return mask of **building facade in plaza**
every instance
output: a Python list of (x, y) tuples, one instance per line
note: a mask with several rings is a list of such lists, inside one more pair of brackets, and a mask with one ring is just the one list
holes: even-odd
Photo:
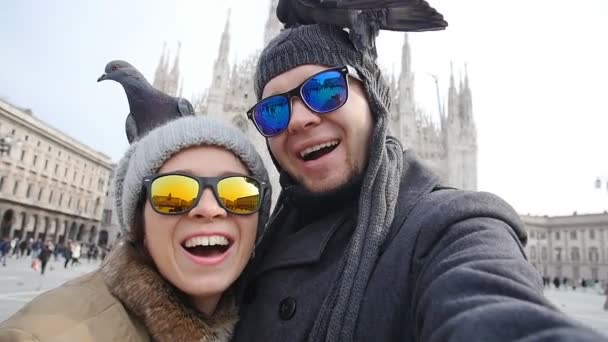
[(62, 242), (68, 239), (89, 243), (108, 243), (111, 233), (101, 226), (105, 199), (109, 184), (111, 169), (111, 161), (109, 157), (86, 146), (36, 118), (30, 111), (19, 108), (5, 101), (0, 100), (0, 142), (1, 146), (0, 163), (0, 237), (21, 238), (50, 239), (56, 242)]
[(531, 216), (523, 215), (522, 219), (528, 231), (528, 243), (526, 247), (526, 251), (529, 260), (543, 276), (566, 278), (578, 281), (582, 279), (603, 281), (608, 279), (608, 212), (598, 214), (591, 214), (548, 217), (550, 216)]
[[(393, 93), (390, 126), (392, 134), (399, 138), (405, 147), (413, 149), (442, 179), (445, 183), (462, 189), (473, 190), (477, 189), (477, 136), (472, 106), (472, 95), (467, 74), (457, 86), (452, 74), (448, 91), (447, 114), (440, 108), (440, 122), (436, 124), (416, 104), (414, 93), (414, 74), (411, 69), (411, 51), (407, 34), (404, 34), (402, 53), (401, 74), (397, 77), (386, 77), (391, 82)], [(230, 13), (223, 31), (216, 60), (213, 67), (212, 80), (211, 85), (192, 101), (197, 113), (214, 116), (231, 122), (242, 130), (254, 143), (270, 171), (270, 178), (274, 188), (278, 190), (278, 176), (268, 155), (265, 141), (248, 121), (245, 112), (257, 101), (253, 89), (253, 77), (259, 52), (253, 54), (240, 63), (231, 64), (229, 60), (230, 42)], [(165, 48), (156, 71), (153, 84), (159, 89), (172, 95), (181, 95), (181, 80), (179, 72), (179, 47), (177, 53), (172, 60)], [(278, 0), (271, 0), (264, 33), (264, 46), (279, 33), (282, 26), (275, 16)]]
[[(101, 227), (103, 234), (105, 234), (103, 241), (101, 235), (99, 241), (105, 242), (109, 245), (113, 245), (117, 241), (121, 234), (120, 226), (115, 208), (114, 183), (114, 173), (116, 169), (116, 164), (113, 164), (109, 180), (109, 185), (105, 194), (104, 207), (101, 220)], [(100, 242), (99, 245), (103, 245)]]

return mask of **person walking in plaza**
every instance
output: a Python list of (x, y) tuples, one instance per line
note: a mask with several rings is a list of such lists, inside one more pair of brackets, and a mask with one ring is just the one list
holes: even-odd
[(0, 240), (0, 261), (2, 264), (2, 266), (6, 266), (6, 262), (10, 252), (11, 246), (11, 242), (9, 238), (5, 237), (4, 239)]
[(32, 259), (36, 259), (41, 250), (42, 246), (42, 240), (40, 239), (36, 239), (38, 240), (33, 241), (32, 246), (32, 251), (31, 253)]
[(65, 257), (64, 268), (66, 268), (67, 270), (68, 265), (72, 258), (72, 241), (70, 240), (68, 240), (64, 248), (64, 259)]
[(207, 117), (191, 116), (177, 119), (156, 128), (133, 142), (117, 166), (115, 180), (115, 203), (121, 227), (125, 227), (121, 240), (111, 251), (98, 270), (71, 281), (36, 298), (23, 309), (0, 325), (0, 341), (180, 341), (219, 342), (229, 341), (238, 316), (233, 287), (252, 256), (257, 238), (261, 233), (269, 214), (271, 193), (266, 169), (253, 146), (238, 129)]
[(18, 249), (18, 238), (13, 238), (10, 242), (10, 248), (9, 255), (11, 258), (15, 255)]
[(82, 249), (81, 245), (78, 241), (74, 241), (72, 244), (71, 249), (71, 267), (73, 267), (80, 264), (80, 260)]
[(258, 101), (246, 114), (265, 140), (279, 174), (282, 191), (239, 293), (241, 318), (236, 329), (235, 341), (588, 341), (606, 341), (605, 337), (569, 318), (554, 307), (543, 295), (540, 275), (526, 259), (524, 248), (527, 239), (525, 227), (512, 207), (493, 194), (448, 188), (407, 146), (404, 152), (400, 142), (388, 134), (390, 91), (373, 54), (356, 48), (347, 32), (340, 27), (315, 24), (285, 29), (265, 47), (259, 58), (254, 78), (255, 91)]
[(603, 288), (604, 288), (605, 301), (603, 307), (604, 311), (608, 311), (608, 281), (605, 281), (604, 284)]
[(28, 240), (24, 239), (19, 243), (19, 248), (20, 252), (19, 257), (22, 257), (26, 255), (27, 247), (27, 241)]
[(38, 255), (38, 260), (39, 258), (40, 262), (41, 275), (43, 275), (45, 272), (47, 264), (53, 252), (53, 248), (52, 244), (50, 240), (47, 240), (42, 246), (40, 251)]

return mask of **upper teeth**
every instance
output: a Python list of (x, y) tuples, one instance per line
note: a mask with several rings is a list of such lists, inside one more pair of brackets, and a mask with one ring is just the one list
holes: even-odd
[(303, 158), (307, 155), (311, 153), (319, 150), (325, 147), (329, 147), (337, 145), (340, 142), (337, 140), (333, 140), (335, 141), (332, 141), (316, 145), (305, 149), (301, 152), (300, 151), (300, 156)]
[(185, 247), (189, 248), (191, 247), (200, 246), (227, 245), (229, 244), (228, 239), (223, 236), (216, 235), (212, 236), (199, 236), (191, 238), (185, 241)]

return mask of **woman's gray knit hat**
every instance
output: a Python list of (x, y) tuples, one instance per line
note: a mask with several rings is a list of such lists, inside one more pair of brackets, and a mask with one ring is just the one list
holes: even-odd
[[(258, 237), (262, 235), (262, 230), (269, 215), (271, 198), (271, 190), (267, 172), (259, 155), (249, 140), (236, 128), (220, 121), (208, 117), (194, 116), (189, 116), (173, 120), (152, 130), (142, 138), (132, 143), (117, 166), (114, 178), (115, 196), (115, 206), (122, 232), (128, 236), (132, 236), (136, 215), (142, 214), (136, 212), (137, 205), (142, 195), (144, 177), (155, 174), (165, 162), (175, 154), (187, 148), (195, 146), (215, 146), (224, 148), (234, 153), (243, 163), (247, 168), (252, 176), (267, 184), (262, 205), (259, 212)], [(201, 160), (197, 161), (192, 162), (211, 163), (214, 161)]]
[[(367, 166), (358, 202), (357, 222), (337, 278), (332, 284), (308, 336), (308, 341), (352, 341), (365, 289), (393, 220), (403, 168), (403, 148), (398, 140), (388, 135), (388, 116), (390, 105), (389, 87), (383, 77), (375, 60), (370, 54), (356, 50), (350, 40), (347, 32), (338, 27), (325, 25), (305, 25), (283, 31), (269, 43), (262, 53), (258, 62), (254, 83), (256, 94), (259, 100), (265, 85), (273, 78), (286, 71), (298, 66), (308, 64), (316, 64), (328, 66), (340, 66), (349, 65), (355, 68), (362, 79), (370, 108), (375, 118)], [(282, 172), (279, 165), (275, 162), (276, 167)]]

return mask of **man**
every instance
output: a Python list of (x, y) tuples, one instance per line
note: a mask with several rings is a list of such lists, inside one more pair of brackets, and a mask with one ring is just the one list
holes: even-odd
[(2, 266), (6, 266), (6, 262), (7, 258), (9, 255), (11, 247), (10, 244), (11, 243), (9, 237), (5, 237), (4, 239), (0, 240), (0, 261), (2, 264)]
[(425, 341), (604, 340), (601, 336), (568, 319), (543, 298), (540, 277), (524, 256), (526, 232), (518, 216), (508, 204), (491, 194), (443, 188), (439, 179), (387, 133), (389, 90), (374, 59), (354, 48), (345, 31), (332, 26), (310, 25), (282, 31), (262, 52), (255, 75), (255, 89), (259, 102), (248, 113), (257, 128), (267, 139), (268, 148), (281, 175), (282, 192), (251, 266), (244, 276), (240, 295), (241, 319), (236, 332), (235, 341)]

